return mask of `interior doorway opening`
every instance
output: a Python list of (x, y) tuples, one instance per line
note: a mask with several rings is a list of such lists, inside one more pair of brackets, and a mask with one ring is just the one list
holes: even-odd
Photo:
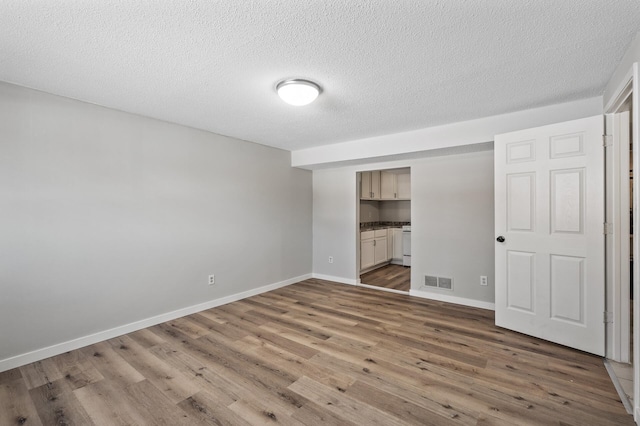
[(411, 288), (411, 176), (409, 167), (357, 172), (358, 198), (358, 217), (359, 229), (357, 240), (358, 285), (399, 293), (408, 294)]

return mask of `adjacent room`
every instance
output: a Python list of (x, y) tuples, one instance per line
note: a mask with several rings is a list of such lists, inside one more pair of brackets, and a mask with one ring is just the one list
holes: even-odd
[(552, 1), (338, 1), (326, 2), (172, 1), (164, 2), (6, 0), (0, 8), (0, 425), (162, 425), (640, 425), (640, 316), (637, 254), (640, 189), (632, 172), (640, 167), (639, 126), (640, 3), (636, 0)]

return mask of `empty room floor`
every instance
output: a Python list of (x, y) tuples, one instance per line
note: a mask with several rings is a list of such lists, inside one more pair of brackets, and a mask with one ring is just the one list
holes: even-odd
[(361, 283), (378, 287), (409, 292), (410, 288), (411, 268), (399, 265), (390, 264), (366, 273), (360, 276)]
[(634, 425), (632, 417), (626, 413), (600, 358), (493, 326), (494, 312), (313, 279), (155, 326), (25, 366), (0, 373), (0, 425), (39, 425), (68, 424), (85, 425), (166, 424), (170, 425), (247, 424), (320, 425)]

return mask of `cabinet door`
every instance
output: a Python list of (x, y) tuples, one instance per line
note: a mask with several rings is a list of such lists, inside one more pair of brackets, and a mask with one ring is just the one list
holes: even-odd
[(369, 240), (361, 241), (361, 248), (360, 252), (361, 258), (360, 266), (361, 270), (363, 270), (372, 266), (375, 264), (375, 254), (374, 256), (375, 247), (374, 246), (375, 242), (374, 238)]
[(407, 199), (407, 200), (411, 198), (411, 192), (410, 173), (405, 173), (403, 174), (399, 174), (396, 176), (397, 188), (397, 198), (402, 199)]
[(371, 199), (372, 194), (371, 191), (371, 172), (361, 172), (361, 187), (360, 198), (363, 199)]
[(371, 195), (372, 193), (371, 199), (379, 199), (381, 198), (380, 189), (380, 175), (381, 177), (380, 171), (372, 171), (371, 173), (370, 171), (371, 179)]
[(393, 229), (393, 259), (400, 261), (403, 259), (403, 237), (402, 239), (403, 234), (401, 229)]
[(396, 174), (384, 171), (381, 171), (381, 188), (380, 190), (382, 199), (393, 199), (397, 198), (396, 187)]
[(387, 259), (389, 262), (392, 258), (393, 250), (393, 229), (388, 229), (387, 242)]
[(378, 264), (387, 261), (387, 237), (374, 238), (374, 264)]

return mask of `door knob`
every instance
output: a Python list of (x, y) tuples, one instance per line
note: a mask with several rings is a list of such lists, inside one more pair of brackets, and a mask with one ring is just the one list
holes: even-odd
[(501, 243), (505, 242), (505, 238), (502, 236), (498, 236), (496, 240)]

